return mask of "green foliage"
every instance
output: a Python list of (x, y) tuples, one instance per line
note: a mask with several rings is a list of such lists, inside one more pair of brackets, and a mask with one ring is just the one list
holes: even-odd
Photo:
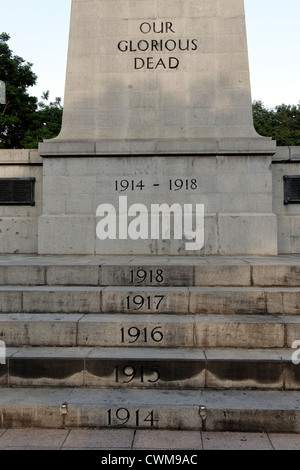
[(4, 81), (6, 86), (6, 105), (0, 105), (0, 148), (37, 148), (39, 142), (45, 139), (55, 137), (60, 131), (62, 115), (62, 108), (60, 99), (56, 98), (55, 102), (46, 104), (49, 98), (49, 91), (43, 94), (42, 100), (39, 104), (37, 98), (29, 95), (28, 88), (36, 84), (37, 77), (32, 70), (32, 64), (13, 54), (8, 45), (10, 37), (6, 32), (0, 35), (0, 80)]
[(283, 104), (275, 107), (275, 109), (267, 109), (260, 100), (253, 103), (253, 110), (254, 126), (259, 135), (271, 137), (276, 140), (278, 146), (300, 146), (300, 103), (297, 105), (287, 105)]
[[(7, 33), (1, 33), (0, 38), (0, 79), (6, 84), (6, 105), (0, 105), (0, 148), (37, 148), (39, 142), (56, 137), (60, 132), (62, 117), (62, 107), (60, 98), (56, 98), (54, 102), (49, 102), (49, 91), (44, 92), (40, 103), (37, 98), (29, 95), (28, 88), (36, 84), (37, 77), (32, 70), (32, 64), (13, 54), (8, 45), (10, 37)], [(254, 126), (259, 135), (271, 137), (277, 141), (277, 145), (282, 146), (286, 145), (293, 146), (300, 145), (300, 105), (287, 105), (283, 104), (272, 109), (267, 109), (261, 101), (255, 101), (253, 105)]]
[(39, 143), (46, 139), (50, 139), (58, 135), (61, 129), (62, 115), (62, 107), (60, 98), (56, 98), (54, 102), (46, 103), (49, 99), (49, 91), (43, 93), (42, 100), (38, 104), (38, 108), (35, 114), (34, 128), (26, 131), (21, 143), (21, 146), (25, 148), (37, 148)]

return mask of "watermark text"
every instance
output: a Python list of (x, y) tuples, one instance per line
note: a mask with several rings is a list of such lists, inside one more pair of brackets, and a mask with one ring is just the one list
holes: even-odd
[(99, 240), (127, 240), (128, 238), (132, 240), (156, 240), (160, 239), (165, 240), (186, 240), (185, 245), (185, 250), (201, 250), (204, 245), (204, 204), (184, 204), (183, 206), (177, 203), (170, 205), (166, 203), (158, 204), (151, 204), (149, 211), (145, 204), (136, 203), (128, 206), (127, 196), (119, 196), (119, 206), (116, 208), (111, 204), (106, 203), (99, 205), (96, 212), (96, 216), (101, 218), (96, 227), (96, 233)]

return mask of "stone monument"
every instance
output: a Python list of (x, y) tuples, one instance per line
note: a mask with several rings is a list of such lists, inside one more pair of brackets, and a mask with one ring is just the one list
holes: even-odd
[(39, 221), (39, 254), (71, 254), (202, 255), (277, 254), (277, 235), (276, 218), (272, 211), (272, 189), (271, 158), (275, 151), (275, 142), (256, 134), (253, 124), (244, 7), (243, 0), (183, 0), (146, 1), (120, 0), (116, 2), (73, 0), (72, 8), (62, 130), (59, 136), (40, 145), (40, 154), (44, 159), (43, 213)]
[[(292, 256), (254, 257), (244, 255), (277, 255), (276, 217), (273, 213), (271, 160), (276, 143), (255, 133), (253, 125), (243, 0), (73, 0), (63, 122), (60, 136), (39, 146), (43, 161), (43, 179), (39, 160), (29, 152), (24, 170), (24, 155), (6, 153), (7, 171), (19, 175), (30, 168), (30, 176), (37, 176), (37, 192), (43, 183), (43, 211), (38, 193), (35, 212), (17, 207), (0, 229), (13, 247), (23, 219), (29, 226), (39, 217), (39, 253), (53, 256), (10, 256), (0, 259), (0, 286), (1, 340), (7, 346), (0, 376), (0, 427), (131, 429), (143, 429), (299, 433), (299, 327), (300, 259)], [(291, 148), (289, 161), (280, 150), (273, 178), (277, 187), (274, 209), (279, 216), (279, 228), (290, 226), (289, 244), (297, 229), (298, 219), (282, 221), (296, 212), (284, 211), (282, 177), (297, 171)], [(23, 244), (31, 239), (23, 228)]]

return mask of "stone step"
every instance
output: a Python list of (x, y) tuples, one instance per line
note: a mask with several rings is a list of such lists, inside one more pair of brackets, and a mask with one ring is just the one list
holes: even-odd
[(122, 285), (153, 286), (205, 286), (209, 287), (218, 286), (257, 286), (264, 287), (287, 286), (291, 287), (300, 286), (300, 257), (295, 255), (291, 256), (263, 257), (212, 257), (196, 259), (157, 257), (118, 257), (114, 260), (110, 257), (56, 257), (22, 256), (0, 256), (0, 285), (39, 285), (118, 286)]
[(270, 288), (254, 287), (138, 287), (121, 286), (116, 287), (62, 286), (0, 286), (0, 313), (139, 313), (202, 314), (275, 314), (298, 315), (300, 310), (300, 287), (289, 288), (285, 287)]
[(121, 389), (127, 388), (184, 390), (205, 388), (220, 389), (255, 389), (300, 390), (300, 370), (298, 365), (292, 362), (293, 349), (237, 349), (223, 348), (183, 349), (123, 348), (106, 348), (78, 347), (74, 348), (52, 347), (28, 347), (26, 348), (7, 348), (6, 364), (0, 365), (0, 386), (5, 387), (43, 387), (47, 386), (76, 387), (112, 388)]
[(212, 348), (219, 347), (242, 348), (292, 348), (292, 344), (300, 338), (300, 320), (299, 316), (251, 315), (183, 315), (161, 314), (154, 315), (122, 314), (86, 314), (24, 313), (16, 314), (0, 314), (0, 338), (7, 346), (50, 346), (73, 347), (77, 346), (122, 347), (139, 348), (143, 347), (164, 348)]
[(122, 428), (145, 429), (176, 429), (185, 430), (296, 433), (300, 433), (300, 400), (298, 391), (222, 390), (188, 390), (184, 392), (173, 390), (109, 390), (80, 389), (68, 388), (1, 388), (0, 393), (0, 428), (7, 428)]

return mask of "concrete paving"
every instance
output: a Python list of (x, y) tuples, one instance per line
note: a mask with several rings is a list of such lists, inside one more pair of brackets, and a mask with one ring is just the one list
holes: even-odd
[(116, 429), (110, 430), (102, 429), (3, 429), (0, 432), (0, 450), (86, 450), (113, 451), (162, 450), (175, 451), (192, 450), (196, 451), (205, 450), (300, 450), (300, 434), (247, 433), (233, 432), (216, 432), (152, 430)]

